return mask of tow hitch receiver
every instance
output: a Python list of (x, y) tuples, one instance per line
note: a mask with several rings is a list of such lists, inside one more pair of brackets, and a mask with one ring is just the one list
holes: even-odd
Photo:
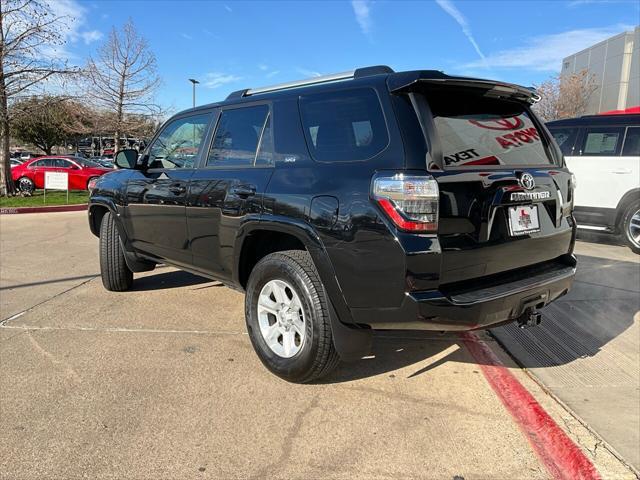
[(534, 308), (527, 308), (524, 312), (517, 320), (518, 326), (523, 329), (541, 324), (542, 316), (540, 312)]

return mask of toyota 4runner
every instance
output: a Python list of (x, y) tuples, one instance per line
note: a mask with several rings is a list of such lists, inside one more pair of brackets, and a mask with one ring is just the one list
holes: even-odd
[(538, 309), (568, 292), (575, 274), (573, 200), (574, 181), (552, 136), (530, 109), (538, 97), (532, 89), (493, 81), (449, 76), (437, 71), (397, 72), (380, 65), (310, 80), (234, 92), (225, 101), (184, 111), (167, 120), (142, 154), (132, 150), (119, 151), (115, 160), (120, 169), (99, 178), (92, 190), (88, 209), (90, 230), (100, 238), (100, 262), (103, 285), (110, 291), (125, 291), (132, 286), (134, 272), (150, 271), (159, 263), (169, 264), (244, 291), (247, 330), (257, 354), (268, 369), (291, 382), (309, 382), (328, 374), (341, 358), (348, 361), (368, 354), (374, 329), (457, 331), (485, 328), (514, 320), (525, 326), (540, 321)]

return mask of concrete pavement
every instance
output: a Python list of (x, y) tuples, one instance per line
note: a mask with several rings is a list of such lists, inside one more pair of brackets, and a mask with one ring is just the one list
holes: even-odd
[(492, 331), (512, 355), (555, 395), (567, 405), (617, 451), (621, 457), (640, 471), (640, 258), (625, 247), (579, 242), (576, 249), (579, 264), (574, 287), (568, 295), (543, 310), (543, 323), (538, 327), (524, 331), (511, 324)]
[[(133, 292), (111, 293), (103, 289), (98, 275), (97, 240), (89, 233), (83, 213), (0, 216), (0, 478), (377, 478), (549, 478), (524, 435), (492, 391), (464, 345), (455, 336), (389, 332), (376, 337), (372, 356), (353, 364), (345, 364), (322, 384), (303, 386), (286, 383), (266, 371), (253, 352), (244, 327), (243, 296), (213, 282), (165, 267), (137, 277)], [(519, 379), (593, 461), (604, 478), (635, 478), (605, 447), (598, 448), (598, 440), (511, 362), (494, 342), (492, 346)]]

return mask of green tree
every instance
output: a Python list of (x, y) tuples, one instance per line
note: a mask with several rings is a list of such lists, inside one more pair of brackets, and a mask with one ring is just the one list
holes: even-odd
[(24, 142), (33, 144), (50, 156), (54, 146), (63, 145), (70, 139), (89, 132), (90, 128), (85, 119), (90, 117), (78, 103), (63, 97), (49, 96), (33, 97), (16, 102), (12, 105), (11, 110), (12, 117), (11, 132), (14, 137)]

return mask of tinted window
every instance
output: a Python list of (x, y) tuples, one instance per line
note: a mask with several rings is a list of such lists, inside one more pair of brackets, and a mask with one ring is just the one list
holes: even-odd
[(54, 164), (54, 159), (42, 159), (44, 160), (39, 160), (30, 164), (30, 167), (52, 167)]
[(640, 156), (640, 127), (629, 127), (627, 130), (622, 155), (625, 156)]
[[(256, 106), (224, 110), (221, 115), (207, 162), (207, 166), (252, 166), (256, 160), (256, 153), (260, 139), (263, 134), (269, 110), (267, 105)], [(272, 136), (269, 132), (269, 141)]]
[(622, 143), (624, 132), (624, 128), (620, 127), (592, 127), (585, 130), (584, 136), (581, 149), (581, 155), (586, 156), (612, 156), (619, 155)]
[(63, 159), (54, 159), (54, 166), (58, 168), (71, 168), (73, 165), (70, 161)]
[(148, 168), (193, 168), (196, 159), (207, 129), (211, 114), (203, 114), (194, 116), (177, 119), (167, 125), (149, 148)]
[(75, 161), (79, 164), (84, 167), (93, 168), (99, 168), (102, 166), (101, 165), (94, 161), (78, 157), (74, 157), (74, 161)]
[(574, 151), (574, 146), (579, 128), (575, 127), (573, 128), (551, 128), (550, 130), (556, 142), (562, 151), (563, 155), (568, 156), (572, 155)]
[(446, 167), (467, 167), (481, 165), (543, 165), (551, 163), (540, 133), (525, 106), (519, 103), (487, 97), (453, 89), (429, 91), (426, 96), (431, 108), (437, 133), (439, 137)]
[(300, 97), (300, 107), (305, 135), (313, 159), (326, 162), (338, 162), (368, 159), (381, 152), (388, 143), (387, 127), (379, 100), (375, 91), (369, 88), (364, 88), (337, 92), (330, 92)]

